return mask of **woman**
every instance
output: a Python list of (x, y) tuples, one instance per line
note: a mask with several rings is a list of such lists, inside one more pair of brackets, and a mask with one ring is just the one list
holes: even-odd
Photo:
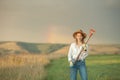
[[(72, 42), (69, 49), (68, 56), (68, 60), (70, 64), (70, 80), (77, 80), (77, 72), (78, 70), (82, 80), (88, 80), (87, 74), (87, 70), (85, 62), (85, 59), (88, 55), (88, 45), (85, 45), (84, 39), (85, 39), (87, 35), (86, 36), (86, 32), (85, 34), (82, 30), (80, 30), (75, 32), (74, 31), (73, 36), (75, 40), (75, 42)], [(83, 50), (81, 54), (78, 58), (76, 62), (75, 63), (74, 65), (73, 63), (76, 59), (79, 53), (82, 49), (83, 47)]]

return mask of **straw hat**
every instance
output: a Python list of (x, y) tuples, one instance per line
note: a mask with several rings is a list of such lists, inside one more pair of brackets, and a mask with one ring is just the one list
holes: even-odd
[(81, 29), (73, 33), (73, 37), (74, 39), (77, 33), (81, 33), (84, 39), (85, 37), (86, 39), (87, 34), (86, 36), (86, 32), (85, 34)]

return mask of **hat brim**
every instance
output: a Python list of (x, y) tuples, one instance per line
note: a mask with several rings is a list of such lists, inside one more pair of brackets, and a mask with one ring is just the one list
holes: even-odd
[(79, 31), (77, 31), (73, 33), (73, 38), (76, 38), (76, 36), (78, 33), (82, 34), (82, 35), (85, 39), (87, 35), (86, 34), (86, 33)]

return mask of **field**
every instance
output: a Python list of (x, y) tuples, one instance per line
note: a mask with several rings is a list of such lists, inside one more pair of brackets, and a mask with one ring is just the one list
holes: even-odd
[[(20, 42), (0, 42), (0, 80), (70, 80), (69, 77), (69, 64), (67, 60), (67, 56), (69, 47), (68, 45), (70, 44), (44, 44), (43, 42), (43, 44)], [(88, 72), (88, 76), (89, 80), (120, 80), (120, 75), (119, 77), (120, 71), (119, 73), (120, 69), (120, 45), (90, 45), (89, 50), (89, 55), (86, 60), (87, 68)], [(80, 80), (80, 76), (78, 74), (78, 79)]]
[[(22, 56), (24, 55), (11, 55), (3, 58), (3, 56), (1, 60), (0, 61), (0, 80), (56, 80), (57, 77), (57, 80), (70, 80), (69, 77), (69, 64), (67, 60), (67, 56), (55, 54), (53, 53), (54, 54), (46, 55), (27, 55), (29, 54)], [(88, 72), (88, 76), (89, 80), (120, 80), (120, 75), (119, 77), (120, 71), (120, 54), (104, 54), (100, 55), (96, 54), (98, 55), (91, 55), (87, 57), (86, 62)], [(78, 74), (78, 79), (80, 80), (80, 76)]]
[[(115, 55), (111, 54), (111, 55), (106, 54), (104, 55), (91, 55), (86, 59), (86, 63), (87, 67), (88, 75), (89, 80), (120, 80), (120, 55)], [(63, 58), (56, 60), (52, 61), (50, 65), (48, 66), (47, 67), (47, 75), (46, 80), (70, 80), (69, 75), (69, 65), (67, 61), (67, 60), (66, 56), (65, 58)], [(78, 74), (78, 80), (80, 80), (80, 76)]]
[(46, 58), (48, 57), (45, 55), (38, 55), (24, 54), (25, 55), (21, 54), (23, 55), (11, 55), (5, 56), (0, 58), (0, 80), (42, 80), (46, 77), (46, 73), (44, 67), (45, 65), (49, 64), (50, 60)]

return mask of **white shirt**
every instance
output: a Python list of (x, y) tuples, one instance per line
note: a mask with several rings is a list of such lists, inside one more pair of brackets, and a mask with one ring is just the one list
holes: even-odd
[[(69, 48), (68, 57), (68, 61), (71, 61), (76, 60), (76, 59), (78, 55), (82, 49), (82, 45), (79, 47), (77, 46), (75, 42), (71, 43), (71, 44)], [(88, 55), (88, 45), (86, 45), (86, 47), (87, 51), (83, 51), (79, 57), (78, 60), (84, 60)]]

